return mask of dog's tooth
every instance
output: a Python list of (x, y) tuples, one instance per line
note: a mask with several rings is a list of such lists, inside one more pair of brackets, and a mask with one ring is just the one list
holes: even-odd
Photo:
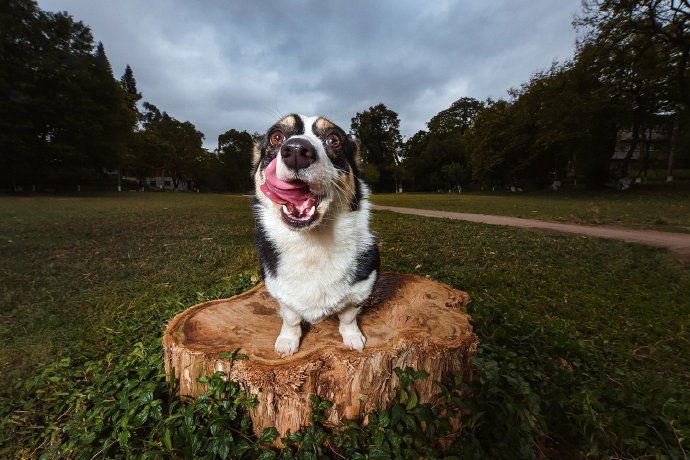
[(289, 214), (288, 208), (286, 204), (283, 204), (282, 207), (283, 212), (287, 214)]
[(309, 211), (309, 215), (313, 215), (315, 212), (315, 206), (312, 206)]

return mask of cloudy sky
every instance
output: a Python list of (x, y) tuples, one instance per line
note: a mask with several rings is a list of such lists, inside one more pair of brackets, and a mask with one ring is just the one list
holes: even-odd
[(409, 136), (424, 128), (426, 121), (461, 97), (506, 98), (506, 90), (527, 81), (535, 71), (547, 69), (552, 61), (572, 58), (576, 35), (571, 23), (580, 6), (580, 0), (433, 0), (429, 1), (381, 0), (328, 1), (324, 0), (232, 0), (149, 0), (145, 1), (38, 0), (39, 7), (48, 11), (65, 11), (90, 26), (97, 41), (101, 40), (118, 79), (130, 64), (144, 99), (181, 121), (191, 121), (206, 137), (205, 146), (214, 148), (219, 134), (231, 128), (262, 133), (278, 116), (290, 113), (321, 114), (349, 130), (351, 117), (381, 101), (400, 115), (402, 135)]

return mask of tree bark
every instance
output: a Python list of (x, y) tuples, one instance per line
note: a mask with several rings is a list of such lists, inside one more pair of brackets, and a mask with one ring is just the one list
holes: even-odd
[(671, 135), (671, 144), (669, 152), (667, 168), (667, 177), (666, 182), (673, 182), (673, 172), (675, 165), (675, 160), (677, 153), (678, 148), (680, 131), (679, 126), (680, 111), (677, 109), (674, 115), (673, 125)]
[(634, 152), (638, 145), (639, 141), (639, 134), (641, 123), (640, 116), (636, 108), (633, 117), (631, 136), (631, 142), (628, 151), (622, 161), (621, 172), (621, 178), (628, 178), (628, 173), (629, 165), (632, 159)]
[[(293, 432), (306, 425), (311, 411), (309, 396), (315, 394), (334, 403), (326, 413), (328, 424), (334, 425), (345, 419), (364, 417), (374, 409), (386, 406), (397, 394), (400, 385), (393, 369), (410, 367), (428, 372), (429, 378), (415, 383), (420, 402), (434, 402), (439, 392), (433, 382), (440, 381), (446, 373), (461, 374), (468, 381), (471, 377), (471, 358), (477, 346), (477, 338), (472, 331), (469, 315), (463, 311), (470, 299), (467, 294), (431, 280), (413, 275), (383, 274), (357, 320), (368, 342), (362, 352), (345, 349), (339, 336), (337, 318), (329, 318), (305, 330), (299, 352), (282, 360), (272, 347), (282, 325), (276, 303), (261, 284), (247, 292), (228, 299), (207, 302), (194, 306), (179, 314), (169, 323), (163, 339), (166, 371), (172, 372), (179, 381), (181, 395), (194, 397), (206, 390), (197, 378), (221, 371), (257, 397), (258, 405), (250, 412), (256, 434), (272, 425), (283, 435), (288, 428)], [(220, 359), (219, 354), (238, 349), (249, 357), (245, 360)]]

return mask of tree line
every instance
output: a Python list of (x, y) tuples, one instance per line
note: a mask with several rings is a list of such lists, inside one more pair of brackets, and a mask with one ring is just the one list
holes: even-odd
[(8, 0), (0, 11), (0, 189), (25, 190), (40, 190), (89, 185), (114, 187), (122, 178), (135, 179), (135, 184), (124, 184), (137, 188), (147, 187), (145, 180), (157, 170), (171, 178), (175, 190), (183, 180), (190, 188), (226, 191), (245, 191), (250, 187), (248, 174), (253, 138), (249, 133), (232, 129), (219, 136), (217, 150), (210, 152), (203, 148), (204, 135), (189, 121), (180, 121), (148, 102), (139, 107), (142, 94), (138, 91), (132, 68), (128, 64), (120, 79), (116, 79), (102, 43), (95, 43), (90, 28), (64, 12), (53, 13), (41, 10), (33, 0)]
[[(690, 7), (685, 0), (586, 0), (575, 25), (580, 36), (573, 59), (534, 74), (528, 82), (509, 90), (507, 99), (481, 101), (463, 96), (427, 121), (426, 128), (403, 140), (398, 114), (382, 103), (356, 114), (351, 121), (351, 135), (360, 141), (361, 173), (376, 192), (404, 190), (419, 191), (456, 190), (467, 187), (542, 187), (569, 178), (596, 188), (614, 178), (639, 177), (653, 164), (649, 145), (653, 129), (665, 131), (668, 142), (667, 176), (672, 177), (675, 165), (687, 163), (690, 138), (688, 63), (690, 48)], [(119, 79), (115, 78), (102, 43), (95, 43), (89, 28), (66, 13), (44, 12), (31, 0), (8, 0), (0, 13), (0, 189), (47, 189), (93, 183), (114, 188), (116, 179), (140, 190), (150, 186), (146, 179), (157, 173), (169, 177), (175, 190), (184, 182), (187, 189), (242, 192), (250, 189), (251, 150), (257, 135), (231, 128), (220, 136), (213, 152), (203, 148), (204, 135), (191, 122), (178, 120), (149, 102), (143, 102), (132, 68), (128, 65)], [(629, 130), (629, 139), (615, 171), (611, 167), (611, 158), (620, 128)]]
[[(352, 133), (362, 144), (363, 174), (376, 191), (415, 190), (423, 191), (458, 190), (464, 187), (544, 187), (568, 178), (591, 187), (600, 187), (612, 179), (644, 177), (651, 166), (666, 168), (668, 180), (672, 180), (674, 168), (680, 163), (689, 166), (690, 136), (688, 65), (690, 46), (690, 3), (680, 0), (587, 0), (574, 24), (580, 36), (574, 58), (564, 63), (555, 63), (547, 70), (538, 72), (527, 82), (508, 91), (509, 99), (479, 101), (463, 96), (428, 121), (425, 129), (402, 141), (397, 114), (382, 103), (355, 115), (352, 121)], [(667, 141), (660, 146), (667, 151), (664, 164), (651, 164), (662, 159), (650, 157), (651, 132), (660, 132)], [(612, 168), (611, 159), (620, 129), (626, 129), (629, 135), (616, 169)]]

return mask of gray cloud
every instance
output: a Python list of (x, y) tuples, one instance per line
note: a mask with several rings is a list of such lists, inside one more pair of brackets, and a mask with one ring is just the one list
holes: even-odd
[(192, 121), (206, 136), (206, 146), (213, 149), (218, 135), (230, 128), (261, 132), (280, 115), (292, 112), (324, 115), (348, 128), (354, 114), (380, 102), (399, 113), (403, 133), (408, 136), (425, 127), (427, 120), (463, 95), (480, 99), (505, 97), (507, 88), (518, 86), (538, 70), (548, 68), (552, 61), (571, 58), (576, 35), (570, 24), (581, 0), (555, 0), (434, 1), (430, 2), (357, 0), (345, 3), (310, 0), (245, 2), (224, 0), (193, 2), (171, 0), (96, 2), (89, 0), (39, 0), (39, 7), (49, 11), (65, 10), (91, 27), (96, 39), (102, 41), (117, 77), (130, 63), (145, 99), (179, 119)]

